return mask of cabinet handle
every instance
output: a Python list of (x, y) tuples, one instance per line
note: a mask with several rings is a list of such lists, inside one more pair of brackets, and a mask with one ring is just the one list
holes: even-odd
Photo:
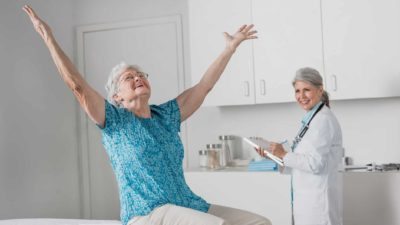
[(261, 95), (265, 95), (266, 93), (266, 83), (264, 79), (260, 80), (260, 93)]
[(336, 75), (333, 74), (331, 75), (332, 79), (332, 89), (333, 91), (337, 91), (337, 79)]
[(249, 88), (249, 82), (248, 81), (244, 81), (244, 95), (248, 97), (250, 94), (250, 89), (249, 91), (250, 86)]

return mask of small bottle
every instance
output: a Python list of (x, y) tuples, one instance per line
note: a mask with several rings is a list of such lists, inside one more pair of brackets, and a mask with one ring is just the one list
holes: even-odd
[(199, 166), (203, 168), (207, 167), (207, 162), (208, 160), (207, 155), (207, 151), (205, 150), (199, 150)]
[(220, 144), (208, 144), (206, 145), (207, 151), (207, 167), (211, 169), (219, 169), (221, 168), (220, 159), (220, 154), (222, 145)]

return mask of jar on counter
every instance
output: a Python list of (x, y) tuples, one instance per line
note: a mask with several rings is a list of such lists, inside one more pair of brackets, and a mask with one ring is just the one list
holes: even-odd
[(207, 152), (207, 150), (199, 150), (199, 166), (203, 168), (207, 167), (208, 163)]
[(232, 135), (221, 135), (220, 134), (219, 139), (221, 142), (222, 148), (221, 146), (220, 157), (220, 163), (222, 167), (226, 167), (227, 165), (231, 164), (232, 160), (232, 154), (230, 146), (230, 142), (236, 138)]
[(222, 146), (221, 144), (208, 144), (206, 145), (207, 151), (207, 167), (211, 169), (219, 169), (221, 168), (220, 159), (220, 154)]

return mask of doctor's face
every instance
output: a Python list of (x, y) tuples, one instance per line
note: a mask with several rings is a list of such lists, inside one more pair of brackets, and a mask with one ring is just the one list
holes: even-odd
[(321, 87), (317, 87), (308, 82), (302, 81), (296, 81), (296, 82), (294, 86), (295, 92), (295, 96), (296, 100), (300, 106), (301, 107), (305, 110), (308, 111), (312, 109), (316, 104), (320, 102), (323, 92), (323, 88)]

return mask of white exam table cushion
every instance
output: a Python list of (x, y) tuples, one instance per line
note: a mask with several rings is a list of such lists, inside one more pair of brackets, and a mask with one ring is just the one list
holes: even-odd
[(0, 220), (0, 225), (121, 225), (121, 222), (117, 220), (95, 220), (73, 219), (53, 219), (37, 218), (34, 218), (30, 219), (16, 219), (4, 220)]

